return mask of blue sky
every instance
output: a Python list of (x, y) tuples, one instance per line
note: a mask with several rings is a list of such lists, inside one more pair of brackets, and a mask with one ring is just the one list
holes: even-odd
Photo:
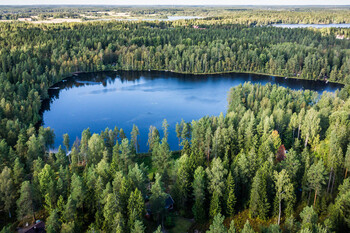
[(348, 0), (288, 0), (0, 0), (0, 5), (21, 5), (44, 4), (46, 5), (51, 4), (55, 5), (62, 4), (81, 4), (88, 5), (86, 4), (107, 5), (175, 5), (239, 5), (350, 5), (350, 1)]

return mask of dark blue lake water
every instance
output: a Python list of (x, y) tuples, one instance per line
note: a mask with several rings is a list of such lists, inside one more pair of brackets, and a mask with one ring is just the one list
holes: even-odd
[(174, 126), (183, 119), (188, 122), (209, 115), (218, 116), (221, 112), (226, 113), (227, 105), (227, 98), (230, 88), (246, 82), (265, 84), (269, 82), (297, 90), (308, 89), (321, 93), (325, 91), (333, 92), (337, 89), (342, 87), (342, 85), (317, 81), (309, 81), (293, 79), (286, 79), (277, 77), (246, 74), (194, 75), (185, 75), (166, 72), (106, 72), (98, 73), (81, 74), (75, 77), (68, 78), (57, 84), (49, 90), (50, 99), (43, 102), (43, 125), (54, 129), (56, 136), (55, 148), (62, 144), (62, 134), (69, 133), (72, 142), (79, 137), (84, 129), (89, 128), (92, 133), (99, 133), (107, 127), (112, 129), (116, 126), (123, 129), (129, 137), (133, 124), (137, 125), (140, 131), (140, 149), (143, 153), (148, 150), (147, 143), (148, 132), (150, 125), (156, 126), (161, 131), (162, 120), (166, 118), (169, 124), (169, 142), (171, 149), (175, 150), (179, 149)]

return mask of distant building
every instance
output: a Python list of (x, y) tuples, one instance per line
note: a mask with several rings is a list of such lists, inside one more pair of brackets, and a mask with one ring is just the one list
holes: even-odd
[(19, 229), (18, 232), (19, 233), (43, 233), (47, 232), (45, 230), (45, 223), (43, 221), (37, 220), (36, 223), (31, 225), (31, 226), (24, 228)]
[(200, 29), (205, 30), (207, 28), (202, 28), (196, 25), (191, 26), (195, 29)]
[(336, 35), (336, 39), (344, 39), (346, 37), (343, 35)]
[(18, 21), (23, 21), (28, 22), (32, 21), (32, 18), (18, 18)]
[[(170, 194), (169, 193), (166, 199), (165, 198), (164, 208), (167, 210), (172, 210), (174, 207), (174, 201)], [(146, 205), (146, 212), (145, 217), (149, 219), (151, 217), (152, 213), (150, 206), (150, 204), (148, 203), (144, 204)]]
[(167, 199), (165, 201), (165, 207), (167, 210), (171, 210), (173, 209), (174, 201), (171, 196), (172, 195), (168, 195)]

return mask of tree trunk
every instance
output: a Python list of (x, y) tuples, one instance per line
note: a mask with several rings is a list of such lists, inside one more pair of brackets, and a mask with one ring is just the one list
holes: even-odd
[(316, 188), (315, 193), (314, 203), (313, 206), (315, 207), (317, 195), (317, 190)]
[(208, 148), (207, 153), (207, 160), (208, 166), (209, 168), (210, 154), (210, 148)]
[(299, 124), (298, 128), (298, 132), (297, 137), (299, 140), (300, 133), (300, 129), (301, 125)]
[[(333, 193), (333, 191), (335, 180), (335, 174), (333, 174), (333, 179), (331, 189), (331, 193)], [(334, 172), (333, 171), (333, 173), (334, 173)]]
[(280, 225), (281, 211), (281, 194), (278, 195), (280, 195), (279, 204), (279, 212), (278, 221), (278, 225)]
[(304, 146), (306, 147), (308, 143), (309, 136), (307, 134), (305, 141), (305, 145)]
[(348, 167), (347, 169), (346, 167), (345, 176), (345, 180), (347, 177)]
[(329, 178), (327, 190), (327, 195), (329, 192), (329, 190), (332, 176), (333, 168), (332, 168), (330, 173)]

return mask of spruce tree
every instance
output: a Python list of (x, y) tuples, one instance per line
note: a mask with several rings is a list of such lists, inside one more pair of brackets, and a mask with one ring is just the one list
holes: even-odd
[(195, 171), (194, 176), (193, 186), (193, 190), (194, 204), (192, 210), (194, 217), (197, 222), (203, 222), (205, 219), (206, 214), (205, 207), (205, 184), (206, 186), (205, 177), (205, 172), (203, 168), (204, 167), (199, 166)]
[(229, 172), (226, 182), (225, 193), (224, 197), (225, 203), (225, 210), (226, 216), (230, 216), (234, 214), (235, 212), (236, 197), (235, 196), (235, 187), (234, 180), (232, 174), (232, 172)]

